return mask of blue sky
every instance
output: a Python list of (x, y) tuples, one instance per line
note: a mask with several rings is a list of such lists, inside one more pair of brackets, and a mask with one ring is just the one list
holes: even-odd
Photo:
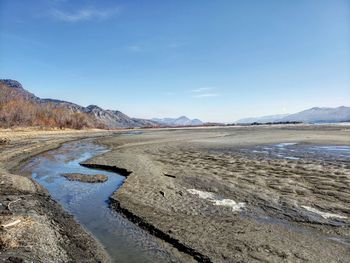
[(243, 117), (295, 112), (316, 106), (331, 106), (350, 105), (350, 1), (340, 0), (232, 0), (126, 1), (108, 0), (104, 1), (52, 0), (0, 0), (0, 78), (11, 78), (20, 81), (24, 87), (38, 96), (62, 99), (83, 105), (96, 104), (105, 108), (120, 110), (133, 117), (171, 117), (183, 115), (208, 121), (219, 121), (230, 122)]

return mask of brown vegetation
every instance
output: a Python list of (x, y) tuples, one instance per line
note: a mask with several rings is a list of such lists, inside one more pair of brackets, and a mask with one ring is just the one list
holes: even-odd
[(42, 103), (20, 93), (16, 90), (3, 84), (0, 84), (0, 127), (7, 128), (18, 126), (29, 126), (52, 127), (80, 129), (85, 128), (104, 128), (104, 126), (100, 124), (92, 117), (84, 113), (77, 112), (49, 103)]

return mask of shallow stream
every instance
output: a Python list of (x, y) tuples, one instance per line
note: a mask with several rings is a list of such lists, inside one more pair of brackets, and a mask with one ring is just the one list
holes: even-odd
[[(103, 153), (108, 150), (104, 147), (94, 144), (88, 141), (75, 142), (67, 143), (55, 150), (52, 150), (34, 157), (32, 160), (22, 167), (21, 173), (30, 173), (34, 179), (48, 190), (53, 198), (61, 204), (65, 210), (72, 214), (81, 225), (95, 236), (105, 248), (111, 257), (116, 262), (125, 262), (129, 263), (138, 262), (174, 262), (172, 258), (159, 244), (152, 236), (131, 223), (121, 215), (113, 211), (109, 207), (109, 198), (113, 192), (121, 186), (125, 178), (117, 173), (83, 167), (79, 163)], [(70, 181), (61, 175), (65, 173), (100, 174), (108, 175), (108, 180), (103, 183), (87, 183), (75, 181)]]

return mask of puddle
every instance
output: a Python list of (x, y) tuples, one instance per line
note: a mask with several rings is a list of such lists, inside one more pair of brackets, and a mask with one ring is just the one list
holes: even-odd
[(281, 148), (283, 148), (287, 146), (295, 145), (298, 143), (293, 142), (290, 142), (286, 143), (280, 143), (273, 146), (275, 146)]
[[(69, 213), (73, 215), (80, 224), (94, 235), (102, 244), (115, 262), (137, 263), (142, 262), (173, 262), (175, 261), (156, 241), (153, 236), (135, 226), (122, 216), (109, 208), (109, 198), (114, 191), (122, 185), (125, 177), (112, 172), (105, 171), (83, 167), (79, 163), (99, 154), (106, 152), (106, 148), (87, 142), (74, 142), (65, 144), (58, 149), (44, 153), (34, 158), (21, 169), (21, 173), (30, 173), (35, 180), (46, 188), (50, 193), (53, 199), (59, 202)], [(87, 183), (76, 181), (70, 181), (61, 175), (65, 173), (98, 174), (107, 175), (108, 179), (105, 183)]]
[(320, 211), (315, 208), (307, 206), (302, 205), (301, 207), (308, 211), (312, 213), (320, 216), (325, 219), (330, 219), (328, 218), (334, 219), (332, 218), (341, 219), (345, 219), (348, 217), (332, 213), (324, 212)]
[(143, 134), (143, 132), (141, 131), (129, 131), (121, 133), (122, 136), (126, 136), (137, 135)]
[(284, 142), (276, 144), (268, 145), (260, 145), (242, 149), (240, 151), (247, 153), (252, 153), (259, 156), (263, 157), (283, 159), (291, 160), (308, 159), (315, 159), (329, 161), (337, 160), (340, 161), (350, 161), (350, 146), (338, 145), (319, 145), (303, 144), (295, 142)]
[(273, 224), (282, 226), (291, 231), (302, 234), (307, 235), (317, 236), (319, 238), (325, 240), (331, 240), (337, 243), (339, 243), (343, 244), (347, 246), (350, 246), (350, 239), (345, 238), (337, 236), (335, 236), (319, 233), (316, 231), (312, 229), (301, 226), (295, 225), (291, 223), (288, 221), (272, 217), (266, 216), (264, 216), (260, 214), (261, 215), (256, 215), (252, 218), (258, 222), (259, 222), (267, 224)]

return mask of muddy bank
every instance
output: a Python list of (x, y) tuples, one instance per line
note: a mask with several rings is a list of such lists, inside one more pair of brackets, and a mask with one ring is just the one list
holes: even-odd
[(97, 169), (101, 169), (102, 170), (114, 172), (126, 177), (130, 175), (132, 172), (133, 171), (128, 171), (127, 169), (114, 166), (107, 165), (95, 164), (83, 162), (82, 162), (79, 164), (85, 167)]
[(267, 156), (256, 155), (250, 147), (257, 145), (297, 142), (301, 145), (349, 145), (350, 129), (345, 127), (309, 126), (279, 127), (239, 127), (222, 129), (198, 129), (155, 131), (129, 136), (101, 139), (100, 143), (110, 146), (112, 151), (88, 161), (91, 166), (117, 167), (125, 169), (131, 173), (120, 190), (113, 195), (111, 199), (115, 208), (139, 225), (192, 256), (198, 261), (211, 262), (347, 262), (350, 257), (349, 201), (350, 169), (348, 162), (311, 153), (312, 158), (291, 159), (276, 157), (272, 154)]
[(71, 181), (76, 181), (90, 183), (102, 183), (107, 181), (108, 179), (108, 177), (106, 175), (100, 174), (89, 175), (77, 173), (65, 173), (61, 175)]
[(107, 136), (110, 132), (92, 131), (60, 131), (56, 132), (32, 131), (6, 134), (7, 131), (3, 134), (12, 137), (9, 143), (0, 147), (0, 223), (7, 226), (0, 231), (0, 262), (7, 262), (33, 262), (110, 262), (109, 256), (105, 252), (101, 245), (86, 232), (68, 213), (64, 212), (61, 206), (51, 199), (47, 191), (29, 177), (17, 175), (16, 169), (25, 161), (42, 152), (59, 147), (64, 142), (90, 137)]
[(123, 208), (117, 200), (111, 197), (111, 207), (116, 211), (121, 213), (129, 220), (140, 227), (144, 229), (156, 237), (168, 243), (181, 252), (185, 253), (192, 257), (195, 260), (199, 262), (211, 262), (211, 260), (206, 256), (197, 251), (190, 246), (188, 246), (180, 242), (167, 233), (153, 225), (149, 223), (141, 217), (138, 216), (126, 208)]

